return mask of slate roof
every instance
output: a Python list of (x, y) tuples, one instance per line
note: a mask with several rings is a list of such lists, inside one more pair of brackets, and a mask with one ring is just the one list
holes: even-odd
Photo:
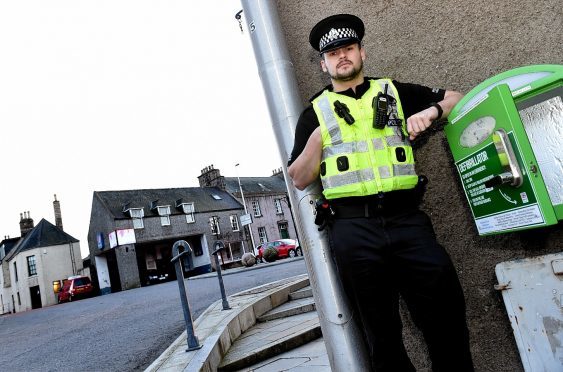
[[(272, 194), (287, 193), (287, 188), (283, 176), (274, 175), (276, 176), (262, 177), (240, 177), (240, 180), (243, 191), (243, 193), (251, 195), (252, 194)], [(225, 183), (227, 191), (233, 194), (234, 193), (239, 194), (240, 190), (237, 177), (225, 177)]]
[[(8, 238), (0, 242), (0, 245), (4, 245), (4, 252), (5, 256), (7, 256), (11, 250), (15, 247), (20, 239), (20, 237), (16, 237), (18, 238)], [(0, 259), (0, 263), (2, 260), (3, 259)]]
[(41, 221), (30, 231), (22, 238), (21, 238), (13, 249), (6, 255), (5, 259), (9, 261), (19, 253), (28, 250), (36, 248), (42, 248), (70, 243), (75, 243), (80, 241), (68, 234), (45, 219), (41, 219)]
[[(195, 212), (206, 212), (239, 209), (244, 208), (235, 198), (228, 193), (215, 187), (202, 188), (200, 187), (191, 187), (189, 188), (147, 189), (133, 190), (109, 191), (95, 191), (93, 196), (98, 198), (110, 212), (115, 219), (131, 218), (124, 213), (124, 209), (131, 208), (143, 208), (146, 216), (150, 216), (154, 213), (150, 210), (151, 202), (156, 201), (155, 205), (162, 206), (170, 205), (170, 211), (172, 215), (177, 214), (184, 214), (176, 208), (176, 202), (181, 199), (183, 203), (194, 203)], [(221, 199), (215, 199), (212, 195), (217, 195)]]

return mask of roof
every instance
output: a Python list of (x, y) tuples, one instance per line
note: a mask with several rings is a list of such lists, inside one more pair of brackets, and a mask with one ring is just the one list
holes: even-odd
[[(242, 205), (230, 194), (215, 187), (208, 187), (206, 188), (196, 187), (184, 188), (148, 189), (132, 190), (110, 191), (95, 191), (93, 196), (100, 199), (115, 219), (129, 218), (123, 211), (129, 208), (143, 208), (146, 216), (151, 214), (151, 203), (157, 206), (165, 206), (169, 205), (171, 214), (177, 214), (184, 213), (176, 209), (177, 203), (194, 203), (194, 208), (196, 212), (206, 212), (239, 209), (243, 209)], [(214, 194), (219, 198), (213, 198)]]
[(75, 243), (80, 241), (68, 234), (45, 219), (41, 219), (41, 221), (30, 231), (22, 238), (19, 240), (15, 247), (11, 250), (10, 254), (6, 254), (6, 260), (10, 261), (14, 257), (21, 252), (37, 248), (43, 248), (70, 243)]
[[(16, 237), (18, 238), (7, 238), (0, 242), (0, 246), (4, 245), (4, 252), (5, 256), (7, 256), (11, 250), (15, 247), (20, 239), (20, 237)], [(2, 260), (3, 259), (0, 259), (0, 263)]]
[[(244, 193), (249, 195), (254, 194), (274, 194), (287, 193), (287, 188), (283, 176), (277, 175), (267, 177), (240, 177), (240, 183)], [(240, 190), (237, 177), (225, 177), (226, 190), (232, 194), (236, 193), (239, 194)]]

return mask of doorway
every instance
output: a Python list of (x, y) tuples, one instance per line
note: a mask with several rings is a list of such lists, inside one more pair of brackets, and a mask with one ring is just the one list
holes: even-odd
[(32, 309), (42, 308), (41, 294), (39, 286), (34, 286), (29, 288), (30, 292), (31, 302)]

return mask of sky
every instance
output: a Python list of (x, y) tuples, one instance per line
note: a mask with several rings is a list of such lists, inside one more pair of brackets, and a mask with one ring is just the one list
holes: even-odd
[(211, 164), (225, 176), (270, 176), (273, 170), (282, 166), (245, 21), (242, 32), (234, 16), (242, 7), (239, 1), (227, 0), (199, 1), (163, 0), (49, 0), (0, 0), (0, 197), (0, 239), (20, 236), (20, 213), (29, 211), (36, 225), (43, 218), (54, 224), (53, 200), (55, 193), (61, 205), (64, 230), (80, 241), (82, 256), (88, 256), (87, 234), (94, 191), (184, 187), (197, 187), (201, 170)]

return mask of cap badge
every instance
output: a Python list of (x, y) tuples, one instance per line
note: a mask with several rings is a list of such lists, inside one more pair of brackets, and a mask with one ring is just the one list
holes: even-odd
[(332, 28), (327, 35), (327, 38), (331, 41), (339, 37), (339, 33), (337, 29)]

